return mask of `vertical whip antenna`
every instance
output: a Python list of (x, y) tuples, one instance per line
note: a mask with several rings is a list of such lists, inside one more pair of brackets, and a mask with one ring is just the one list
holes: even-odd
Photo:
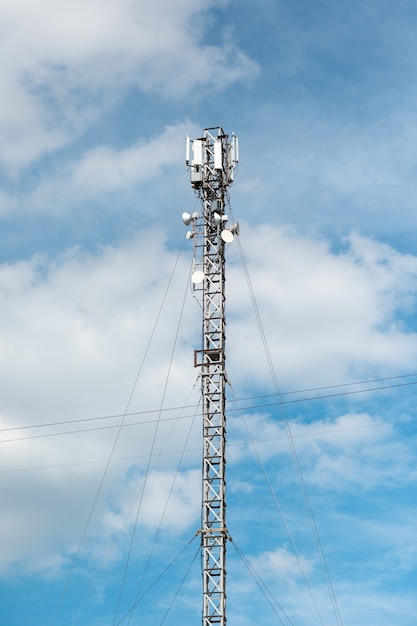
[(195, 293), (201, 297), (203, 314), (202, 331), (202, 347), (194, 351), (194, 366), (201, 369), (202, 416), (203, 426), (201, 545), (203, 592), (202, 626), (226, 626), (226, 545), (229, 535), (226, 524), (226, 416), (225, 412), (226, 362), (225, 345), (226, 337), (225, 314), (225, 249), (239, 231), (238, 223), (229, 227), (226, 211), (228, 203), (228, 187), (233, 182), (238, 160), (238, 139), (234, 134), (229, 138), (220, 127), (205, 129), (201, 138), (192, 140), (186, 136), (186, 165), (190, 172), (191, 185), (201, 202), (201, 213), (183, 213), (182, 218), (185, 225), (192, 228), (187, 233), (187, 238), (193, 240), (194, 246), (193, 270), (191, 280)]

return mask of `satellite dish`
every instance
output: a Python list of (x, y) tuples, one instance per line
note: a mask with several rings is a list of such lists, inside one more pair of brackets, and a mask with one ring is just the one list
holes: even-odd
[(230, 243), (233, 241), (234, 237), (233, 233), (229, 230), (226, 229), (222, 230), (221, 235), (222, 240), (226, 243)]
[(191, 280), (193, 284), (197, 284), (201, 283), (204, 279), (204, 272), (200, 270), (196, 270), (196, 271), (192, 273)]
[(185, 212), (183, 212), (182, 215), (182, 219), (183, 223), (187, 226), (190, 225), (191, 221), (191, 216), (189, 213)]
[(219, 225), (221, 223), (222, 219), (220, 214), (216, 212), (213, 213), (213, 218), (216, 225)]
[(236, 234), (238, 237), (240, 233), (240, 229), (239, 224), (237, 221), (230, 229), (232, 233)]

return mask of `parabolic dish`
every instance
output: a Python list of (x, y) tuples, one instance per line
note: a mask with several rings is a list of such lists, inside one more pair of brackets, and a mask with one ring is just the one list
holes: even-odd
[(226, 229), (221, 232), (221, 236), (222, 240), (226, 243), (230, 243), (233, 241), (234, 237), (233, 233), (229, 230)]
[(191, 280), (193, 284), (197, 284), (201, 283), (204, 279), (204, 272), (200, 270), (198, 270), (192, 273)]

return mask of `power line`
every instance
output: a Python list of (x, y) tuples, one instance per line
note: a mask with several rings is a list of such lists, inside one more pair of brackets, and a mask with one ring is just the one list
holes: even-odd
[[(417, 376), (416, 374), (407, 375), (327, 386), (283, 392), (278, 397), (276, 393), (238, 398), (227, 400), (228, 412), (238, 412), (270, 407), (314, 401), (386, 390), (417, 385), (417, 381), (372, 387), (336, 393), (285, 400), (281, 400), (282, 396), (319, 390), (333, 389), (382, 381), (394, 380), (410, 376)], [(3, 428), (0, 432), (7, 432), (49, 427), (113, 419), (158, 413), (159, 409), (148, 409), (150, 410), (139, 411), (122, 414), (107, 415), (90, 418), (83, 418), (79, 419)], [(51, 433), (1, 440), (0, 444), (23, 440), (74, 434), (110, 429), (119, 428), (119, 424), (107, 426)], [(274, 402), (261, 403), (235, 408), (228, 406), (232, 404), (265, 398), (277, 398)], [(199, 404), (192, 404), (180, 407), (168, 407), (161, 409), (161, 413), (186, 409), (195, 409)], [(158, 420), (145, 420), (140, 422), (123, 423), (123, 428), (154, 423)], [(160, 421), (176, 421), (179, 416), (160, 418)], [(193, 418), (193, 414), (183, 415), (181, 419)]]
[[(257, 409), (273, 407), (322, 400), (332, 398), (354, 395), (417, 385), (417, 381), (399, 384), (375, 387), (345, 392), (300, 398), (292, 400), (279, 400), (272, 402), (250, 405), (237, 408), (228, 408), (228, 413), (237, 412), (249, 411)], [(0, 444), (36, 439), (40, 439), (52, 437), (62, 436), (107, 430), (111, 430), (117, 428), (124, 428), (154, 424), (157, 420), (146, 420), (138, 422), (132, 422), (113, 425), (59, 432), (48, 433), (0, 440)], [(158, 422), (166, 422), (175, 421), (179, 419), (183, 420), (192, 418), (193, 414), (177, 416), (166, 418), (161, 418)], [(148, 411), (142, 412), (126, 414), (131, 416), (135, 415), (148, 414)], [(277, 394), (270, 394), (266, 396), (256, 396), (255, 399), (263, 397), (276, 397)], [(90, 419), (109, 419), (109, 417), (104, 416), (100, 418), (88, 418), (86, 421)], [(183, 408), (194, 408), (199, 405), (188, 405)], [(413, 417), (408, 420), (395, 420), (395, 423), (403, 421), (412, 421)], [(21, 430), (17, 427), (5, 430)], [(74, 422), (70, 421), (61, 424), (70, 424)], [(252, 398), (249, 397), (242, 400), (249, 400)], [(77, 423), (84, 420), (76, 420)], [(389, 422), (385, 422), (380, 424), (382, 425)], [(34, 428), (40, 427), (35, 425)], [(33, 428), (29, 426), (25, 428)]]
[[(400, 419), (356, 426), (346, 427), (329, 430), (319, 430), (312, 433), (303, 433), (293, 434), (293, 439), (309, 438), (324, 435), (336, 435), (343, 432), (348, 432), (356, 430), (363, 430), (373, 428), (382, 427), (394, 423), (409, 423), (417, 418), (412, 418), (408, 419)], [(92, 464), (100, 464), (105, 463), (108, 459), (98, 459), (86, 461), (56, 464), (29, 467), (23, 468), (1, 469), (0, 473), (10, 473), (28, 471), (34, 471), (59, 468), (80, 466)], [(147, 459), (149, 455), (145, 454), (132, 456), (112, 458), (112, 462), (118, 462), (131, 461), (143, 459)], [(268, 438), (268, 440), (257, 439), (253, 439), (254, 444), (275, 441), (287, 440), (287, 436), (284, 437)], [(158, 457), (176, 455), (180, 452), (175, 450), (168, 452), (158, 452)], [(190, 448), (184, 452), (191, 453), (199, 452), (200, 448)], [(235, 444), (229, 441), (228, 446), (231, 448), (242, 445), (240, 442)], [(183, 416), (178, 416), (177, 420), (184, 419)], [(194, 416), (186, 416), (187, 419)]]

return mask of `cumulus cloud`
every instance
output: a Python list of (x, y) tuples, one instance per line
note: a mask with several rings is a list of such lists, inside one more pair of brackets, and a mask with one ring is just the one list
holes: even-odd
[(73, 186), (87, 192), (97, 192), (121, 190), (147, 182), (161, 176), (164, 169), (174, 166), (184, 161), (184, 138), (192, 125), (183, 123), (167, 127), (162, 134), (146, 142), (139, 140), (135, 144), (120, 150), (106, 146), (100, 146), (92, 149), (82, 156), (79, 161), (73, 164), (71, 175)]
[(67, 144), (121, 97), (127, 88), (136, 85), (139, 90), (155, 92), (166, 97), (183, 97), (195, 86), (219, 84), (223, 87), (235, 81), (253, 76), (257, 73), (257, 66), (228, 39), (221, 43), (209, 44), (204, 42), (206, 16), (219, 2), (177, 0), (168, 3), (162, 0), (153, 3), (109, 0), (103, 3), (96, 0), (54, 3), (50, 0), (38, 0), (34, 3), (22, 0), (18, 2), (3, 2), (0, 11), (2, 27), (0, 72), (2, 97), (0, 108), (0, 127), (2, 135), (1, 163), (12, 171), (46, 153)]
[[(132, 210), (136, 217), (151, 218), (155, 222), (170, 220), (180, 215), (189, 176), (185, 169), (184, 160), (186, 135), (201, 132), (192, 122), (182, 121), (161, 128), (161, 132), (146, 139), (139, 137), (126, 147), (102, 144), (88, 149), (60, 164), (59, 168), (52, 168), (31, 186), (14, 190), (0, 191), (0, 215), (11, 220), (17, 215), (21, 215), (52, 219), (55, 228), (79, 232), (82, 224), (84, 233), (91, 237), (102, 221), (117, 214), (119, 223), (129, 222), (129, 231), (132, 226)], [(161, 180), (170, 190), (169, 194), (161, 191)]]
[[(108, 532), (121, 525), (133, 492), (132, 470), (140, 483), (152, 452), (152, 477), (141, 520), (148, 529), (156, 525), (183, 450), (182, 471), (193, 469), (199, 461), (200, 429), (191, 419), (197, 409), (160, 413), (159, 409), (198, 403), (198, 382), (193, 400), (187, 400), (197, 375), (192, 362), (192, 350), (199, 345), (200, 309), (189, 295), (181, 318), (182, 299), (188, 291), (189, 259), (180, 258), (130, 404), (129, 397), (178, 255), (164, 244), (162, 236), (147, 230), (121, 245), (103, 247), (96, 255), (74, 248), (55, 260), (44, 256), (0, 266), (0, 340), (5, 366), (1, 381), (2, 480), (8, 484), (9, 504), (1, 519), (4, 534), (14, 527), (3, 568), (23, 559), (22, 544), (27, 562), (58, 566), (66, 549), (71, 551), (113, 445), (123, 410), (141, 413), (126, 417), (97, 511), (97, 522)], [(416, 339), (413, 332), (397, 322), (397, 315), (414, 307), (416, 259), (370, 240), (353, 235), (343, 251), (333, 253), (324, 241), (313, 241), (285, 231), (261, 228), (252, 229), (252, 244), (246, 258), (275, 366), (293, 388), (302, 381), (344, 382), (355, 374), (354, 364), (362, 362), (378, 371), (414, 365)], [(297, 448), (301, 449), (311, 484), (338, 488), (343, 484), (358, 485), (366, 472), (365, 488), (403, 475), (408, 465), (406, 448), (395, 443), (392, 428), (369, 414), (351, 413), (308, 424), (301, 419), (291, 425)], [(231, 258), (228, 275), (228, 369), (234, 386), (249, 390), (266, 385), (265, 357), (244, 285), (240, 282), (236, 259)], [(250, 415), (247, 421), (265, 459), (289, 452), (282, 425), (267, 417)], [(175, 515), (185, 529), (197, 488), (191, 475), (179, 478), (164, 524), (170, 530)], [(240, 463), (248, 443), (244, 428), (231, 418), (231, 431), (244, 448), (230, 446), (231, 463)], [(37, 521), (23, 543), (19, 543), (21, 520), (33, 516)], [(388, 464), (386, 459), (397, 457), (402, 453), (403, 467)], [(78, 422), (72, 420), (113, 415), (105, 420)], [(172, 340), (179, 329), (176, 348)], [(78, 523), (70, 523), (76, 513)], [(188, 495), (187, 484), (194, 485)], [(155, 421), (161, 419), (156, 433)], [(74, 422), (46, 426), (56, 422)]]
[(257, 556), (250, 559), (251, 564), (262, 577), (266, 575), (269, 577), (273, 576), (280, 578), (296, 578), (302, 575), (302, 571), (306, 574), (310, 572), (313, 566), (311, 562), (307, 559), (300, 559), (299, 563), (296, 557), (284, 548), (278, 548), (275, 550), (264, 552)]
[[(245, 229), (241, 228), (244, 253), (270, 354), (282, 390), (361, 379), (364, 374), (412, 369), (416, 363), (417, 334), (404, 322), (414, 308), (417, 282), (417, 259), (411, 255), (398, 253), (395, 249), (366, 237), (354, 234), (349, 237), (340, 251), (333, 252), (325, 240), (308, 238), (287, 230), (271, 226)], [(228, 269), (228, 295), (235, 308), (230, 311), (228, 351), (231, 363), (239, 363), (240, 372), (245, 371), (244, 382), (273, 389), (265, 351), (262, 347), (260, 330), (256, 328), (255, 316), (246, 279), (237, 264)], [(248, 326), (248, 316), (254, 321)]]
[[(302, 410), (297, 420), (291, 420), (289, 427), (291, 437), (309, 486), (323, 490), (360, 493), (381, 488), (389, 488), (400, 481), (404, 486), (413, 484), (415, 480), (412, 445), (402, 441), (399, 433), (393, 424), (385, 421), (381, 416), (364, 413), (353, 413), (343, 414), (335, 418), (316, 418), (311, 408), (307, 416)], [(232, 418), (229, 428), (240, 445), (229, 449), (229, 459), (234, 463), (242, 462), (248, 456), (259, 455), (265, 462), (280, 458), (286, 465), (281, 474), (281, 480), (285, 475), (285, 481), (291, 480), (295, 476), (287, 430), (279, 411), (274, 417), (258, 413), (252, 413), (240, 418)]]
[[(1, 410), (2, 444), (2, 482), (9, 486), (3, 492), (6, 505), (1, 515), (1, 526), (11, 539), (3, 561), (3, 568), (17, 561), (37, 562), (39, 567), (60, 561), (53, 556), (57, 548), (56, 535), (70, 548), (80, 531), (114, 442), (121, 415), (126, 408), (177, 254), (165, 256), (164, 263), (157, 262), (158, 248), (147, 236), (121, 249), (108, 247), (95, 256), (73, 250), (59, 260), (36, 257), (29, 261), (2, 266), (0, 273), (3, 330), (8, 329), (1, 338), (5, 367), (1, 384), (3, 397)], [(114, 457), (128, 459), (116, 463), (110, 468), (97, 515), (103, 514), (104, 502), (111, 500), (118, 483), (132, 464), (142, 473), (148, 462), (155, 425), (164, 390), (167, 406), (180, 406), (186, 399), (194, 379), (191, 351), (183, 341), (172, 360), (173, 343), (172, 326), (166, 320), (177, 309), (179, 323), (179, 311), (174, 289), (168, 298), (152, 348), (129, 406), (130, 411), (141, 410), (142, 414), (126, 420), (139, 425), (127, 427), (120, 437)], [(153, 464), (174, 471), (180, 451), (189, 435), (191, 420), (169, 421), (162, 419), (153, 451)], [(188, 262), (174, 279), (183, 294), (187, 285)], [(18, 537), (24, 519), (33, 519), (31, 530), (19, 544)], [(100, 415), (120, 417), (100, 421), (61, 423)], [(171, 385), (164, 387), (169, 370)], [(48, 516), (48, 523), (42, 524), (42, 516)], [(154, 502), (148, 502), (146, 506), (153, 510)], [(195, 433), (190, 445), (195, 448)], [(142, 413), (152, 408), (154, 413)]]

